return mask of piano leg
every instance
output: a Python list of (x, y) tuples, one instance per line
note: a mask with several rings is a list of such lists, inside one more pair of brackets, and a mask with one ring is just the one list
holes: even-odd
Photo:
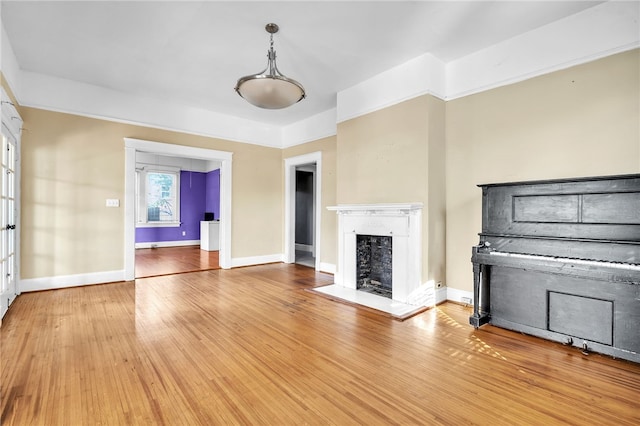
[(486, 266), (481, 264), (473, 263), (474, 281), (474, 308), (473, 313), (469, 318), (469, 323), (477, 329), (484, 324), (488, 323), (490, 319), (488, 311), (489, 311), (489, 290), (486, 281)]

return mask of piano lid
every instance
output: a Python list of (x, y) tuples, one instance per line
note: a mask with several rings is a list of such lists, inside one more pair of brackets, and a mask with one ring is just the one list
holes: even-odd
[(576, 182), (589, 182), (603, 180), (613, 180), (636, 179), (640, 178), (640, 174), (624, 174), (620, 175), (614, 175), (591, 177), (567, 178), (563, 178), (543, 180), (520, 181), (501, 183), (496, 183), (480, 184), (476, 186), (480, 187), (501, 186), (524, 185), (558, 184)]

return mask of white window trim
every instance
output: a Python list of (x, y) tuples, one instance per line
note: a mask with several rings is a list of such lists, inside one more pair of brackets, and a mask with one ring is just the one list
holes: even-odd
[[(181, 169), (177, 167), (155, 165), (151, 166), (145, 164), (142, 170), (135, 172), (139, 176), (138, 185), (137, 200), (138, 213), (136, 223), (136, 228), (152, 228), (175, 227), (179, 227), (183, 224), (180, 220), (180, 208), (181, 204), (180, 193), (180, 181)], [(146, 215), (142, 214), (147, 209), (146, 175), (153, 172), (160, 173), (170, 173), (176, 175), (176, 186), (175, 190), (176, 206), (176, 214), (175, 212), (176, 221), (148, 222)]]
[(173, 227), (180, 227), (182, 223), (183, 222), (170, 222), (164, 221), (166, 222), (140, 222), (136, 224), (136, 228), (152, 228)]

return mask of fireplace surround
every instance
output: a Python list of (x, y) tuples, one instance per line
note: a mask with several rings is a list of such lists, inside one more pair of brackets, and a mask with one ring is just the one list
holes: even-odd
[(391, 237), (392, 243), (391, 255), (392, 259), (391, 276), (391, 299), (398, 302), (407, 303), (410, 294), (421, 286), (422, 255), (422, 203), (413, 203), (395, 204), (343, 204), (327, 208), (338, 213), (338, 251), (337, 268), (335, 276), (335, 284), (347, 288), (358, 290), (358, 273), (357, 256), (358, 236), (374, 236)]

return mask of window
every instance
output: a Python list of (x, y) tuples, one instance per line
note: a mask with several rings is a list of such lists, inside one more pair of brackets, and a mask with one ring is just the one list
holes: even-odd
[(180, 207), (179, 188), (179, 172), (168, 170), (143, 170), (136, 172), (138, 204), (138, 224), (144, 226), (179, 226), (180, 222), (179, 205)]

